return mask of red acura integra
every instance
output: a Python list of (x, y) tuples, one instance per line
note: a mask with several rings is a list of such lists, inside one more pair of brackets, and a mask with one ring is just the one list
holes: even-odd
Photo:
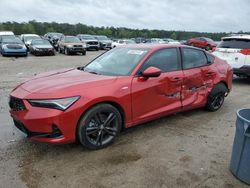
[(232, 85), (232, 70), (226, 62), (200, 49), (186, 46), (176, 45), (156, 44), (158, 45), (141, 45), (127, 46), (113, 49), (98, 57), (85, 66), (74, 69), (66, 69), (39, 75), (17, 86), (10, 94), (10, 113), (14, 121), (15, 126), (33, 140), (51, 143), (70, 143), (79, 140), (81, 144), (91, 149), (100, 149), (112, 143), (122, 128), (126, 128), (170, 114), (196, 108), (205, 107), (211, 111), (216, 111), (222, 106), (225, 97), (230, 92)]

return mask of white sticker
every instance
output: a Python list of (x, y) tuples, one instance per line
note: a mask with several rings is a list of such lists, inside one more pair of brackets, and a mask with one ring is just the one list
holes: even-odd
[(139, 50), (130, 50), (126, 53), (130, 54), (137, 55), (141, 55), (146, 51)]

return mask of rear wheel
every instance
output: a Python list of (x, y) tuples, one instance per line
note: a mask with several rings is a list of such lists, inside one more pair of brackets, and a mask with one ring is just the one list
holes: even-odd
[(227, 94), (228, 90), (226, 86), (222, 83), (220, 83), (216, 85), (212, 90), (208, 96), (206, 108), (210, 111), (218, 111), (216, 110), (220, 109), (224, 102), (225, 96)]
[(119, 133), (121, 129), (122, 124), (122, 120), (121, 115), (117, 109), (113, 106), (109, 104), (100, 104), (93, 107), (83, 115), (78, 124), (77, 135), (78, 133), (78, 138), (81, 144), (86, 147), (90, 149), (100, 149), (105, 147), (113, 143), (114, 140)]
[(206, 51), (212, 50), (212, 47), (209, 45), (208, 44), (205, 48)]

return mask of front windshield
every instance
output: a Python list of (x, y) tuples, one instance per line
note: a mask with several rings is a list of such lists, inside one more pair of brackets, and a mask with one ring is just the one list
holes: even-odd
[(4, 38), (2, 43), (5, 44), (23, 44), (21, 40), (17, 38), (5, 38), (5, 40)]
[(39, 39), (41, 37), (37, 36), (25, 36), (24, 39), (25, 42), (34, 40), (35, 39)]
[(106, 75), (111, 76), (124, 76), (129, 75), (139, 62), (147, 53), (149, 49), (126, 48), (115, 48), (111, 50), (110, 50), (94, 60), (89, 64), (85, 67), (84, 71), (90, 72), (90, 73)]
[(48, 40), (44, 40), (40, 39), (42, 40), (34, 40), (32, 41), (32, 45), (50, 45), (49, 41)]
[(93, 36), (89, 36), (85, 35), (81, 37), (83, 38), (82, 39), (92, 40), (95, 39)]
[(60, 33), (52, 33), (52, 35), (51, 33), (52, 37), (57, 37), (59, 38), (63, 35)]
[(80, 40), (76, 37), (65, 37), (65, 43), (80, 43)]
[(110, 40), (105, 36), (96, 36), (97, 39), (102, 40)]

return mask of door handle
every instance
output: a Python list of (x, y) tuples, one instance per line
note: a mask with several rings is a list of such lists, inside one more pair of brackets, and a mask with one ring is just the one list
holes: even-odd
[(215, 74), (215, 72), (208, 72), (207, 71), (206, 76), (214, 76)]
[(180, 77), (179, 77), (175, 77), (170, 79), (171, 82), (176, 82), (174, 83), (179, 82), (182, 80)]

